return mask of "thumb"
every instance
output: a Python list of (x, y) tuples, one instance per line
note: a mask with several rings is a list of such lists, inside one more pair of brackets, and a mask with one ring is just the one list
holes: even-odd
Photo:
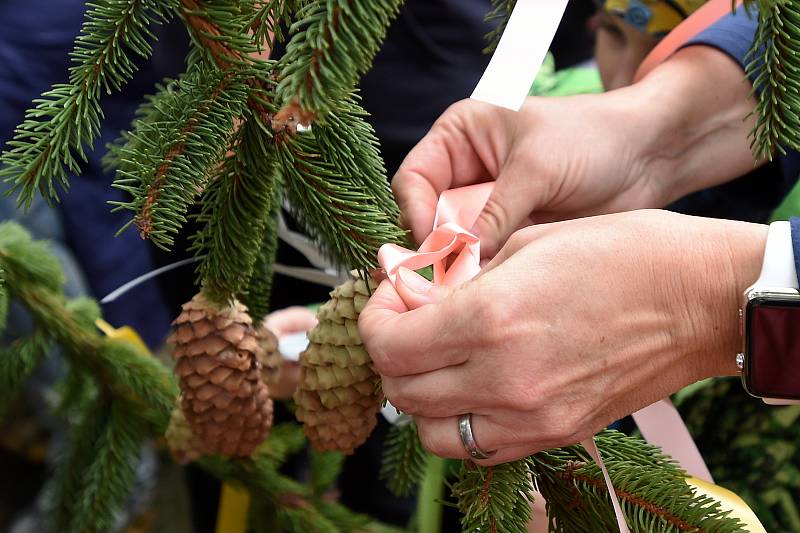
[(512, 168), (503, 169), (497, 178), (495, 187), (474, 228), (473, 229), (481, 240), (481, 256), (487, 258), (493, 258), (504, 245), (509, 237), (527, 221), (531, 213), (546, 204), (546, 187), (542, 180), (538, 180), (522, 169), (519, 170)]
[(440, 302), (446, 297), (449, 292), (449, 288), (439, 285), (435, 285), (419, 274), (407, 268), (400, 268), (398, 271), (398, 279), (396, 285), (397, 292), (409, 309), (415, 309), (428, 304)]

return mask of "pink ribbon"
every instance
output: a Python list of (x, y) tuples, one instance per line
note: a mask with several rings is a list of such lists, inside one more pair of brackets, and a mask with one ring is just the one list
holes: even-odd
[[(398, 293), (411, 310), (430, 302), (418, 291), (410, 290), (409, 285), (417, 287), (428, 285), (457, 286), (473, 278), (480, 270), (480, 242), (477, 236), (467, 229), (474, 226), (493, 189), (492, 182), (445, 191), (440, 195), (433, 229), (416, 252), (393, 244), (388, 244), (381, 247), (378, 253), (378, 260)], [(433, 284), (414, 271), (433, 266)]]
[[(416, 252), (391, 244), (382, 246), (378, 254), (378, 259), (393, 286), (410, 310), (432, 302), (419, 287), (438, 285), (451, 287), (459, 285), (475, 277), (480, 271), (480, 240), (469, 228), (473, 228), (489, 198), (494, 187), (494, 182), (489, 182), (446, 191), (441, 194), (437, 207), (433, 230)], [(662, 446), (684, 465), (689, 465), (688, 471), (697, 477), (710, 481), (711, 476), (677, 412), (666, 399), (633, 415), (645, 436), (651, 443)], [(597, 448), (594, 437), (580, 443), (601, 468), (612, 502), (620, 532), (630, 533), (608, 472)], [(434, 277), (433, 284), (415, 271), (432, 265)], [(676, 434), (681, 443), (675, 443)]]

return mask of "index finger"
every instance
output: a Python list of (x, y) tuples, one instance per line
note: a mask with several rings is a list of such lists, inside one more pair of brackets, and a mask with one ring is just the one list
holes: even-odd
[(442, 312), (443, 305), (436, 303), (428, 304), (410, 311), (390, 282), (385, 280), (372, 295), (359, 317), (358, 325), (361, 338), (378, 372), (386, 376), (395, 377), (420, 374), (463, 363), (468, 359), (467, 353), (451, 350), (442, 344), (441, 337), (446, 325), (445, 313)]
[(453, 188), (476, 183), (490, 179), (490, 175), (470, 136), (468, 120), (458, 111), (467, 104), (461, 104), (450, 109), (436, 122), (428, 134), (409, 152), (392, 180), (392, 188), (402, 213), (404, 224), (411, 230), (417, 242), (422, 242), (432, 229), (438, 198), (443, 191)]

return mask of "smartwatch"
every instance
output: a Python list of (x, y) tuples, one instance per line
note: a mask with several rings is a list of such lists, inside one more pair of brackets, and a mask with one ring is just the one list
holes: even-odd
[(770, 224), (761, 274), (757, 281), (745, 291), (743, 305), (739, 312), (740, 324), (743, 335), (743, 350), (736, 358), (745, 390), (750, 394), (761, 399), (767, 404), (778, 405), (800, 404), (800, 295), (790, 222), (780, 221)]

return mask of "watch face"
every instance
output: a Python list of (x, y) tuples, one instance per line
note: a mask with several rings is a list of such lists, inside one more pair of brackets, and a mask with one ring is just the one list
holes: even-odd
[(745, 385), (749, 393), (759, 397), (786, 399), (800, 399), (800, 306), (798, 302), (755, 299), (748, 302), (747, 347), (746, 366), (744, 370)]

